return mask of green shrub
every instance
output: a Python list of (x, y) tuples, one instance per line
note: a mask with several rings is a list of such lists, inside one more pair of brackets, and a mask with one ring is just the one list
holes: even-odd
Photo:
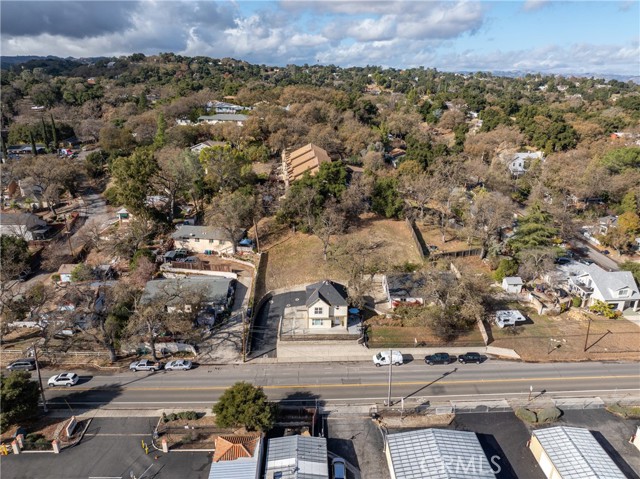
[(549, 407), (543, 409), (537, 413), (537, 418), (539, 423), (543, 423), (554, 422), (558, 420), (562, 415), (562, 411), (555, 407)]
[(515, 412), (516, 416), (523, 421), (528, 422), (526, 423), (534, 424), (538, 422), (537, 414), (533, 411), (530, 410), (526, 408), (518, 408)]
[(496, 281), (501, 282), (506, 277), (510, 276), (514, 276), (518, 271), (518, 262), (514, 259), (510, 259), (504, 258), (500, 260), (497, 268), (494, 273), (494, 277)]
[(183, 412), (173, 413), (168, 414), (163, 413), (162, 420), (164, 423), (183, 419), (186, 420), (195, 420), (199, 419), (198, 413), (194, 411), (181, 411)]
[(580, 307), (582, 303), (582, 299), (580, 297), (576, 296), (574, 296), (571, 301), (571, 305), (576, 308)]
[(626, 419), (640, 419), (640, 406), (624, 406), (618, 403), (607, 406), (607, 410), (612, 413), (623, 417)]

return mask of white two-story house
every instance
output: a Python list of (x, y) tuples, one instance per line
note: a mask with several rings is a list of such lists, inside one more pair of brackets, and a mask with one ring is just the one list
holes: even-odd
[(234, 254), (233, 244), (229, 237), (228, 233), (223, 229), (210, 226), (203, 226), (181, 225), (172, 235), (176, 248), (183, 248), (197, 253), (206, 254)]
[(348, 304), (346, 298), (346, 292), (343, 286), (329, 280), (325, 280), (310, 285), (306, 287), (306, 308), (308, 312), (308, 328), (324, 328), (329, 329), (335, 327), (347, 329), (348, 309)]
[(640, 292), (631, 272), (626, 271), (608, 272), (594, 264), (584, 267), (584, 272), (570, 278), (569, 283), (571, 292), (583, 298), (583, 306), (591, 306), (597, 299), (611, 305), (615, 310), (623, 311), (626, 309), (638, 310), (640, 306)]

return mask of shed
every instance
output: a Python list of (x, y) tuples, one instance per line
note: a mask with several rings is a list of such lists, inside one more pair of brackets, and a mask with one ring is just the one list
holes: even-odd
[(60, 282), (65, 283), (72, 282), (72, 273), (74, 269), (79, 265), (77, 264), (63, 264), (58, 268), (58, 273), (60, 277)]
[(122, 208), (116, 212), (116, 216), (119, 222), (126, 222), (130, 221), (131, 217), (131, 215), (127, 209), (126, 208)]
[(506, 292), (518, 294), (521, 293), (522, 288), (524, 284), (522, 278), (515, 276), (517, 277), (505, 277), (502, 282), (502, 287)]
[(615, 463), (594, 437), (590, 431), (584, 428), (557, 426), (533, 431), (529, 447), (546, 477), (552, 479), (604, 478), (611, 479), (624, 479), (625, 476)]

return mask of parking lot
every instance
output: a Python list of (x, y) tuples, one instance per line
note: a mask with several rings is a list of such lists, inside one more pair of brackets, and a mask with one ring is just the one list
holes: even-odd
[(157, 479), (166, 478), (203, 479), (208, 477), (211, 459), (210, 453), (202, 452), (177, 452), (166, 454), (156, 451), (151, 446), (147, 455), (142, 447), (142, 441), (150, 444), (152, 430), (158, 420), (157, 416), (144, 418), (94, 418), (81, 442), (77, 446), (64, 449), (61, 454), (45, 453), (27, 453), (2, 457), (0, 464), (0, 477), (8, 479), (129, 479), (134, 476), (139, 477), (146, 471), (145, 478), (153, 477)]

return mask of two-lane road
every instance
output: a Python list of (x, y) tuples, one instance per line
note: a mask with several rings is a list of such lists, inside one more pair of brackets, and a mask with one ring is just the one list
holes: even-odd
[[(162, 371), (154, 373), (129, 372), (100, 376), (79, 372), (82, 380), (73, 388), (48, 388), (46, 392), (48, 402), (75, 406), (93, 406), (106, 405), (125, 408), (148, 408), (198, 406), (203, 407), (216, 401), (225, 389), (237, 381), (247, 381), (263, 387), (272, 401), (293, 398), (316, 398), (325, 402), (358, 403), (379, 402), (387, 398), (388, 367), (376, 368), (372, 363), (353, 363), (247, 365), (216, 367), (202, 366), (190, 371)], [(409, 398), (422, 401), (471, 400), (511, 398), (528, 395), (530, 386), (537, 393), (544, 391), (547, 396), (594, 396), (615, 394), (638, 397), (640, 393), (640, 369), (638, 363), (555, 363), (533, 364), (492, 360), (482, 364), (453, 364), (446, 366), (427, 366), (421, 360), (393, 368), (392, 397), (396, 400)]]

